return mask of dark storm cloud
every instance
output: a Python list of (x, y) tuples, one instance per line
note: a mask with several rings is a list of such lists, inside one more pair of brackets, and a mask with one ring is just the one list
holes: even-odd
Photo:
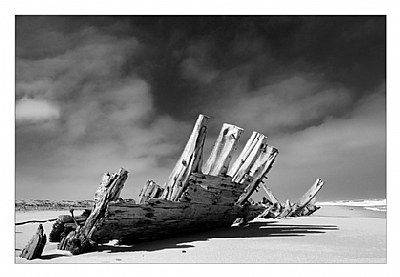
[[(17, 196), (43, 198), (46, 192), (33, 188), (46, 186), (58, 198), (75, 198), (73, 192), (69, 195), (62, 195), (64, 186), (96, 183), (103, 171), (125, 166), (133, 170), (134, 194), (138, 192), (148, 177), (163, 183), (187, 138), (191, 125), (199, 113), (205, 113), (213, 118), (206, 147), (210, 148), (222, 122), (234, 123), (246, 129), (245, 139), (254, 130), (266, 133), (281, 149), (282, 164), (290, 168), (291, 153), (301, 154), (295, 143), (297, 139), (303, 140), (313, 129), (313, 141), (319, 146), (312, 158), (328, 159), (319, 155), (332, 141), (357, 140), (362, 145), (363, 137), (358, 136), (370, 127), (380, 139), (364, 143), (368, 148), (385, 142), (385, 120), (364, 121), (368, 114), (356, 112), (368, 101), (377, 102), (378, 110), (385, 112), (385, 18), (370, 16), (272, 16), (242, 17), (220, 16), (214, 17), (130, 16), (18, 16), (16, 20), (16, 125)], [(340, 161), (340, 156), (334, 156), (334, 160), (318, 171), (326, 173), (326, 169)], [(87, 199), (93, 191), (93, 185), (87, 185), (82, 192)], [(327, 139), (333, 132), (345, 132), (348, 136)], [(376, 168), (370, 172), (382, 177), (385, 165)], [(301, 181), (306, 183), (311, 173), (302, 173)], [(355, 157), (361, 157), (362, 150), (352, 148)], [(382, 193), (382, 184), (377, 189), (371, 188), (371, 192)], [(372, 118), (382, 118), (380, 113), (374, 111)], [(360, 177), (356, 183), (362, 183), (369, 176)], [(363, 132), (350, 126), (365, 126)], [(277, 183), (285, 179), (274, 175)], [(313, 177), (325, 177), (316, 172)], [(340, 195), (337, 190), (330, 195)]]

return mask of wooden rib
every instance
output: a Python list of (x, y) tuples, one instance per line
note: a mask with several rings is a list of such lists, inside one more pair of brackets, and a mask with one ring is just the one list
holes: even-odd
[(272, 202), (273, 203), (279, 202), (276, 197), (275, 197), (270, 189), (265, 183), (261, 183), (262, 188), (263, 188), (266, 193), (268, 197)]
[(273, 164), (278, 153), (278, 150), (272, 146), (264, 145), (261, 150), (261, 152), (257, 158), (250, 170), (250, 176), (253, 177), (253, 181), (247, 187), (244, 194), (238, 200), (237, 204), (241, 205), (250, 198), (250, 197), (262, 182), (272, 167)]
[(249, 155), (252, 149), (257, 141), (260, 134), (256, 132), (253, 132), (251, 136), (246, 143), (242, 151), (239, 156), (232, 165), (229, 169), (227, 175), (233, 177), (238, 171)]
[(158, 192), (160, 188), (158, 184), (157, 184), (152, 180), (148, 180), (142, 190), (139, 196), (139, 202), (137, 203), (145, 203), (149, 198), (153, 198), (156, 197)]
[(243, 129), (231, 124), (224, 123), (208, 159), (202, 169), (202, 173), (215, 176), (222, 175), (227, 173), (233, 152), (238, 141), (243, 131)]
[(71, 231), (65, 238), (64, 237), (58, 246), (58, 249), (62, 250), (66, 250), (70, 251), (73, 255), (80, 254), (85, 252), (89, 249), (90, 245), (91, 237), (95, 231), (101, 224), (104, 220), (106, 216), (107, 210), (109, 204), (121, 191), (128, 176), (128, 172), (124, 169), (120, 168), (119, 172), (112, 175), (110, 179), (109, 178), (110, 183), (106, 185), (107, 189), (97, 201), (93, 210), (85, 222), (83, 227), (79, 228), (75, 231)]
[(190, 137), (180, 158), (176, 164), (170, 175), (168, 180), (164, 187), (164, 192), (162, 197), (168, 200), (172, 200), (174, 201), (178, 200), (187, 185), (187, 181), (189, 177), (192, 172), (200, 172), (201, 168), (203, 147), (207, 131), (207, 126), (208, 117), (204, 115), (199, 115), (192, 132)]
[(320, 190), (324, 184), (325, 183), (321, 179), (317, 179), (313, 185), (311, 187), (303, 196), (298, 199), (293, 208), (292, 211), (289, 215), (289, 216), (296, 215), (301, 212), (302, 209), (308, 205)]
[(232, 176), (232, 180), (237, 183), (240, 183), (243, 178), (246, 174), (253, 176), (251, 172), (251, 168), (256, 160), (263, 150), (266, 144), (267, 137), (263, 135), (253, 131), (253, 135), (249, 140), (242, 152), (236, 161), (231, 172), (230, 171), (231, 175), (228, 173), (229, 176)]
[(281, 218), (285, 218), (289, 216), (290, 216), (291, 212), (293, 209), (291, 204), (289, 200), (287, 200), (285, 204), (284, 203), (284, 207), (283, 210), (279, 216)]

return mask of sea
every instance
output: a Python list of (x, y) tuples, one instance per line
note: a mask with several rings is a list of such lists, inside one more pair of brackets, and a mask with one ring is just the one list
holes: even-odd
[(341, 200), (333, 201), (317, 202), (317, 205), (321, 205), (342, 206), (352, 206), (361, 207), (367, 210), (377, 211), (380, 212), (387, 212), (386, 199), (358, 199), (356, 200)]

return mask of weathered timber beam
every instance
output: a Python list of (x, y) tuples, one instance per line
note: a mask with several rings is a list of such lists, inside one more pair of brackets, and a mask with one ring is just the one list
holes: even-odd
[(280, 215), (279, 216), (280, 218), (284, 218), (288, 217), (291, 212), (293, 208), (292, 209), (292, 205), (288, 199), (284, 205), (283, 204), (283, 209)]
[[(236, 222), (239, 218), (239, 225), (242, 226), (246, 224), (250, 221), (262, 214), (265, 209), (265, 207), (257, 205), (251, 205), (247, 204), (240, 207), (242, 208), (237, 216)], [(238, 207), (240, 206), (235, 206)]]
[(299, 214), (303, 208), (307, 206), (316, 196), (316, 195), (321, 189), (325, 182), (320, 179), (317, 179), (313, 185), (311, 187), (302, 197), (298, 199), (293, 208), (291, 213), (287, 216), (295, 216)]
[(279, 202), (277, 198), (275, 197), (270, 189), (265, 183), (261, 182), (261, 185), (264, 190), (266, 193), (268, 197), (272, 202), (273, 203)]
[(227, 175), (232, 177), (232, 180), (237, 183), (239, 183), (245, 174), (249, 173), (251, 167), (261, 152), (266, 143), (267, 137), (257, 132), (253, 132), (252, 136), (250, 138), (247, 142), (241, 153), (228, 171)]
[(250, 149), (252, 149), (258, 140), (259, 133), (255, 132), (253, 132), (251, 136), (247, 141), (244, 147), (238, 157), (233, 163), (228, 170), (227, 175), (233, 177), (237, 173), (239, 169), (247, 158), (250, 153)]
[(295, 213), (292, 213), (291, 215), (292, 217), (299, 216), (309, 216), (316, 212), (316, 211), (320, 209), (320, 207), (318, 207), (314, 204), (316, 204), (316, 196), (314, 196), (306, 206), (300, 210)]
[(283, 207), (279, 202), (275, 202), (270, 208), (266, 208), (265, 213), (263, 211), (263, 216), (261, 217), (268, 218), (275, 218), (279, 217), (284, 208), (284, 204)]
[(114, 173), (109, 179), (109, 183), (104, 186), (107, 188), (99, 199), (97, 199), (95, 206), (91, 213), (85, 222), (84, 226), (78, 227), (76, 231), (70, 232), (66, 237), (62, 239), (57, 249), (64, 250), (68, 250), (74, 255), (83, 253), (89, 250), (91, 241), (91, 237), (93, 233), (97, 228), (104, 221), (109, 203), (115, 199), (120, 193), (128, 176), (128, 173), (125, 169), (121, 168), (118, 173)]
[(215, 176), (196, 173), (191, 175), (189, 179), (187, 189), (183, 193), (179, 201), (197, 203), (215, 204), (226, 205), (233, 205), (244, 191), (249, 182), (241, 184), (233, 183), (230, 178), (219, 176)]
[(199, 115), (189, 139), (182, 154), (171, 173), (164, 187), (164, 191), (161, 197), (170, 200), (175, 201), (179, 199), (182, 193), (187, 185), (187, 181), (189, 177), (192, 172), (200, 172), (202, 163), (202, 155), (204, 142), (206, 137), (208, 117), (204, 115)]
[(172, 201), (161, 199), (149, 199), (144, 205), (114, 202), (109, 205), (108, 212), (108, 216), (101, 228), (97, 229), (92, 238), (97, 242), (107, 242), (113, 239), (117, 239), (124, 243), (130, 244), (133, 241), (153, 240), (159, 238), (175, 236), (183, 232), (192, 234), (200, 231), (206, 228), (226, 227), (230, 226), (241, 211), (241, 207), (234, 205), (221, 205), (217, 204), (213, 205), (202, 203), (190, 203), (179, 201)]
[(230, 124), (224, 123), (222, 127), (218, 137), (216, 141), (209, 157), (203, 166), (202, 171), (205, 174), (217, 176), (220, 175), (224, 175), (227, 173), (233, 152), (238, 141), (243, 131), (243, 129), (236, 126)]
[(268, 215), (273, 208), (273, 205), (271, 205), (265, 208), (265, 210), (257, 217), (264, 218), (268, 218)]
[(237, 204), (242, 205), (246, 201), (247, 201), (257, 188), (263, 181), (263, 180), (271, 169), (276, 157), (278, 153), (277, 149), (271, 146), (264, 144), (265, 140), (260, 144), (261, 150), (249, 172), (250, 176), (253, 177), (253, 181), (249, 184), (245, 191), (242, 195), (237, 202)]
[(196, 180), (199, 185), (214, 189), (218, 191), (221, 190), (230, 190), (234, 191), (243, 192), (244, 190), (251, 181), (251, 177), (250, 177), (244, 181), (247, 181), (239, 184), (233, 182), (231, 177), (227, 176), (215, 176), (207, 175), (200, 173), (192, 173), (190, 177), (190, 179), (192, 179)]
[(35, 234), (24, 248), (21, 253), (20, 256), (21, 258), (25, 258), (29, 260), (40, 258), (46, 243), (46, 235), (44, 234), (44, 230), (42, 224), (39, 224), (39, 226)]
[[(118, 177), (114, 174), (112, 175), (108, 172), (107, 172), (103, 175), (101, 183), (99, 187), (95, 193), (94, 199), (95, 201), (95, 203), (99, 201), (112, 183), (115, 178), (117, 178)], [(115, 201), (119, 198), (122, 187), (121, 190), (120, 190), (113, 195), (112, 194), (112, 199), (109, 200), (111, 201)]]
[[(73, 220), (71, 215), (61, 215), (55, 220), (57, 221), (53, 224), (51, 232), (49, 234), (49, 241), (52, 242), (60, 242), (61, 238), (61, 234), (64, 232), (67, 227), (72, 226), (74, 230), (75, 224), (74, 222), (71, 226), (71, 223), (75, 221)], [(85, 210), (82, 214), (76, 217), (75, 218), (79, 225), (83, 225), (90, 214), (91, 210)]]
[(159, 185), (157, 184), (152, 180), (148, 180), (142, 190), (139, 196), (139, 203), (143, 204), (144, 203), (150, 198), (154, 198), (158, 196), (161, 189)]
[(309, 216), (311, 215), (321, 208), (322, 207), (320, 207), (313, 205), (307, 205), (307, 211), (308, 209), (307, 213), (303, 214), (305, 216)]

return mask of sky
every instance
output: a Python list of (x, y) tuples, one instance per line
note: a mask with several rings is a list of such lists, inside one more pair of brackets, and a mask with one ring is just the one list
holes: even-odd
[[(130, 172), (121, 196), (135, 199), (148, 178), (162, 185), (179, 158), (199, 112), (210, 116), (204, 158), (208, 156), (222, 124), (226, 122), (242, 127), (245, 131), (239, 144), (238, 153), (254, 130), (268, 136), (268, 142), (280, 151), (266, 183), (280, 201), (297, 200), (319, 177), (326, 182), (318, 196), (319, 200), (386, 198), (386, 17), (380, 16), (166, 16), (16, 16), (16, 74), (15, 97), (16, 151), (16, 199), (92, 199), (105, 171), (116, 172), (122, 166)], [(261, 190), (256, 197), (264, 196)]]

